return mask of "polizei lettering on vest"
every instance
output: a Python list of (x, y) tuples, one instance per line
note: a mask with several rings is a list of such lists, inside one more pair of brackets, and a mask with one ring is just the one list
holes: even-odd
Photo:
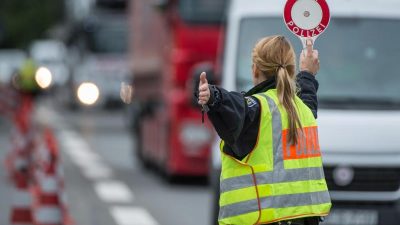
[(299, 136), (297, 140), (297, 145), (291, 145), (288, 141), (288, 130), (284, 130), (282, 133), (283, 151), (283, 157), (285, 160), (290, 159), (298, 159), (314, 157), (320, 157), (321, 155), (319, 143), (318, 138), (318, 132), (316, 127), (305, 127), (299, 130)]

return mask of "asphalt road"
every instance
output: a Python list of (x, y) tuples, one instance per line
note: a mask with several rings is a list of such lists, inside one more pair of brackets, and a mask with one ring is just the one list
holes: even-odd
[(119, 110), (113, 111), (105, 111), (86, 110), (74, 112), (64, 111), (49, 116), (57, 129), (57, 134), (63, 154), (63, 161), (66, 179), (66, 187), (70, 208), (77, 225), (177, 225), (181, 224), (188, 225), (197, 225), (210, 224), (211, 191), (204, 180), (187, 179), (176, 183), (170, 184), (163, 180), (157, 172), (144, 169), (135, 157), (133, 146), (134, 138), (127, 130), (123, 111)]
[[(82, 110), (78, 111), (56, 110), (52, 104), (45, 103), (40, 107), (39, 114), (42, 120), (54, 127), (61, 151), (61, 156), (65, 177), (65, 187), (70, 211), (77, 225), (202, 225), (210, 224), (211, 191), (204, 179), (187, 179), (171, 184), (165, 181), (157, 171), (144, 169), (135, 157), (133, 146), (134, 138), (127, 129), (123, 110), (106, 111), (102, 110)], [(0, 169), (0, 195), (2, 199), (0, 206), (0, 225), (9, 225), (9, 214), (11, 205), (12, 187), (7, 179), (5, 169)], [(3, 162), (7, 152), (11, 149), (9, 137), (10, 133), (10, 127), (5, 120), (0, 118), (0, 160)]]

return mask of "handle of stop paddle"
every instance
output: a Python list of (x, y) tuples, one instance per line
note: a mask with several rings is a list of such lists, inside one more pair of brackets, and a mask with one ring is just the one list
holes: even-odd
[(307, 46), (307, 40), (310, 39), (312, 40), (312, 47), (314, 46), (315, 42), (315, 41), (317, 37), (316, 36), (314, 37), (302, 37), (301, 40), (304, 52), (305, 50), (306, 52)]

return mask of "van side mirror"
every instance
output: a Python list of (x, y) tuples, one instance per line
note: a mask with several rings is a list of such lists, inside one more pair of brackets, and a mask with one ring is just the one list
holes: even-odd
[(205, 63), (200, 63), (194, 66), (194, 67), (190, 75), (189, 83), (191, 80), (191, 84), (188, 85), (192, 87), (188, 89), (191, 90), (191, 94), (192, 104), (197, 106), (197, 99), (194, 95), (194, 93), (197, 93), (200, 79), (200, 73), (205, 72), (209, 84), (216, 84), (217, 80), (215, 75), (214, 68), (213, 64), (209, 62), (203, 62)]

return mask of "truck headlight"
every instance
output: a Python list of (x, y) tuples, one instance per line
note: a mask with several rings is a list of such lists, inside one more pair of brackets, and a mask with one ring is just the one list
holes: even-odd
[(99, 98), (100, 92), (98, 87), (93, 83), (89, 82), (85, 82), (85, 83), (80, 84), (77, 90), (77, 94), (78, 100), (82, 103), (86, 105), (92, 105), (96, 103)]
[(209, 144), (212, 138), (212, 134), (209, 128), (208, 128), (202, 124), (198, 123), (188, 122), (183, 124), (181, 128), (180, 136), (180, 140), (183, 145), (184, 146), (186, 151), (190, 154), (195, 154), (203, 147), (204, 147)]
[(52, 81), (52, 74), (50, 70), (48, 68), (44, 67), (39, 67), (35, 74), (35, 80), (37, 84), (38, 84), (40, 88), (45, 89), (49, 87), (51, 85)]

